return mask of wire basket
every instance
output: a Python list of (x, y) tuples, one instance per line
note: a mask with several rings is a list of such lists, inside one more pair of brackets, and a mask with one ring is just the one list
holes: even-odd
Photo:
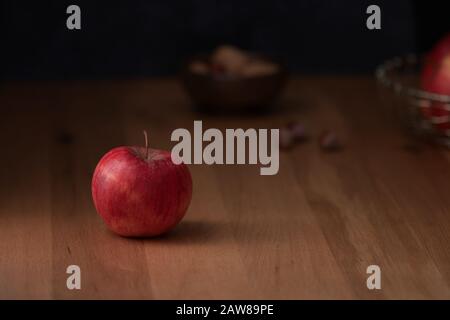
[(406, 55), (408, 56), (394, 58), (385, 62), (377, 68), (376, 73), (377, 80), (382, 90), (382, 97), (384, 101), (392, 105), (397, 117), (408, 131), (411, 134), (420, 139), (440, 144), (450, 148), (450, 96), (437, 94), (425, 91), (420, 89), (420, 74), (423, 58), (413, 55)]

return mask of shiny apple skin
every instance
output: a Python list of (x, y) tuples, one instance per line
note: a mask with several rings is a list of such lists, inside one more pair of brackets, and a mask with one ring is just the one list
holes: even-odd
[(425, 90), (430, 91), (437, 93), (443, 92), (441, 91), (443, 90), (434, 86), (436, 74), (439, 70), (441, 66), (442, 61), (444, 60), (446, 55), (450, 54), (450, 34), (445, 35), (439, 42), (435, 44), (431, 51), (426, 55), (421, 75), (421, 81), (422, 85)]
[(154, 237), (168, 232), (178, 224), (185, 214), (189, 206), (192, 195), (192, 179), (188, 167), (184, 164), (177, 165), (172, 162), (170, 152), (161, 150), (149, 149), (149, 155), (146, 159), (146, 149), (139, 147), (117, 147), (105, 154), (99, 162), (95, 170), (92, 180), (92, 196), (96, 210), (110, 230), (122, 236), (129, 237)]
[[(450, 95), (450, 33), (436, 44), (432, 50), (427, 56), (421, 74), (421, 79), (422, 89), (429, 92), (445, 95)], [(450, 136), (450, 112), (444, 103), (437, 102), (433, 102), (430, 107), (422, 108), (422, 114), (428, 119), (433, 122), (435, 129), (439, 132), (448, 136)]]

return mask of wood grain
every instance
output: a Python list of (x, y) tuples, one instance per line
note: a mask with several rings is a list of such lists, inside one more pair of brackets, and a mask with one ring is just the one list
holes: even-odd
[[(0, 88), (1, 157), (0, 162), (0, 299), (64, 299), (324, 299), (450, 299), (450, 157), (448, 151), (427, 145), (410, 147), (411, 142), (398, 127), (378, 97), (374, 81), (369, 77), (309, 77), (291, 79), (274, 113), (255, 116), (212, 116), (192, 112), (189, 100), (175, 79), (56, 83), (3, 83)], [(171, 149), (170, 132), (179, 127), (192, 128), (193, 120), (203, 120), (204, 127), (231, 128), (275, 128), (293, 119), (299, 120), (307, 126), (310, 140), (282, 154), (280, 172), (275, 176), (260, 176), (258, 166), (190, 166), (194, 182), (193, 201), (185, 219), (171, 234), (155, 239), (124, 239), (107, 231), (91, 202), (90, 181), (96, 163), (105, 152), (114, 146), (142, 144), (141, 129), (148, 129), (153, 147)], [(334, 129), (346, 143), (341, 153), (323, 153), (317, 144), (317, 137), (323, 129)], [(66, 287), (66, 267), (72, 264), (80, 265), (82, 272), (82, 290), (69, 291)], [(369, 291), (366, 286), (366, 267), (372, 264), (380, 265), (382, 272), (382, 290)]]

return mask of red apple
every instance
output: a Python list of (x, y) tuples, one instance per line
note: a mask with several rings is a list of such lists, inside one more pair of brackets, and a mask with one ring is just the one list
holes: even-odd
[(436, 72), (440, 69), (441, 63), (448, 54), (450, 54), (450, 33), (440, 40), (425, 57), (424, 65), (422, 70), (421, 79), (422, 85), (425, 89), (429, 89), (433, 90), (434, 85), (433, 85)]
[(162, 150), (149, 149), (146, 141), (146, 147), (117, 147), (105, 154), (96, 167), (92, 181), (92, 194), (95, 208), (106, 224), (112, 231), (122, 236), (131, 237), (149, 237), (163, 234), (175, 227), (185, 214), (191, 201), (192, 191), (192, 179), (188, 168), (184, 163), (177, 165), (172, 162), (170, 152)]
[[(427, 56), (422, 70), (421, 79), (422, 88), (426, 91), (443, 95), (450, 95), (450, 34), (449, 34), (436, 44), (436, 45)], [(426, 105), (422, 108), (422, 112), (425, 117), (433, 123), (435, 128), (442, 134), (450, 135), (450, 113), (449, 106), (446, 104), (438, 102), (432, 102), (431, 105)]]

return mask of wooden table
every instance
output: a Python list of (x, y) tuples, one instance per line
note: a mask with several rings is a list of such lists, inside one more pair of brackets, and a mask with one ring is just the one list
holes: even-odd
[[(292, 299), (317, 298), (333, 299), (450, 298), (450, 156), (448, 151), (429, 146), (408, 147), (409, 143), (378, 98), (374, 80), (369, 77), (310, 77), (292, 79), (279, 103), (277, 112), (269, 115), (233, 117), (208, 116), (192, 112), (187, 97), (176, 79), (51, 83), (4, 83), (0, 85), (1, 132), (0, 183), (0, 298), (74, 299), (89, 298), (187, 299), (208, 298)], [(204, 127), (231, 128), (275, 128), (294, 118), (307, 125), (311, 140), (281, 154), (279, 175), (259, 176), (259, 166), (190, 166), (194, 182), (193, 200), (185, 219), (172, 233), (162, 238), (138, 240), (121, 238), (107, 231), (92, 204), (90, 190), (91, 175), (99, 158), (109, 149), (118, 145), (143, 144), (142, 129), (148, 129), (153, 147), (171, 149), (170, 134), (177, 127), (191, 128), (195, 119), (203, 120)], [(317, 145), (317, 136), (322, 130), (332, 128), (345, 140), (345, 149), (336, 153), (323, 153)], [(66, 267), (73, 264), (81, 266), (82, 290), (66, 289)], [(382, 290), (368, 290), (366, 269), (371, 264), (379, 265), (382, 273)]]

